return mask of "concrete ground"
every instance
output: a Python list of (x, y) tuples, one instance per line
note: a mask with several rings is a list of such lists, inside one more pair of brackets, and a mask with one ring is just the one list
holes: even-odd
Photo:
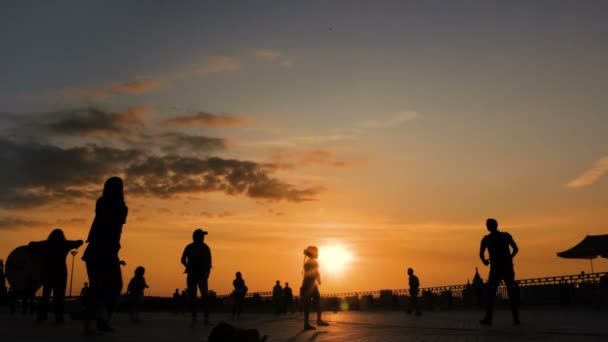
[[(480, 327), (478, 321), (481, 315), (479, 311), (447, 311), (425, 312), (420, 318), (395, 311), (373, 312), (326, 312), (323, 318), (332, 325), (309, 331), (303, 331), (302, 315), (275, 316), (268, 314), (246, 314), (234, 325), (244, 328), (254, 328), (267, 335), (269, 341), (488, 341), (540, 340), (547, 341), (608, 341), (608, 313), (588, 310), (555, 309), (523, 310), (521, 314), (522, 325), (512, 326), (509, 311), (497, 311), (493, 327)], [(52, 320), (43, 324), (35, 324), (32, 316), (11, 316), (0, 312), (0, 341), (64, 341), (167, 341), (171, 342), (194, 341), (206, 341), (212, 328), (199, 323), (195, 328), (189, 328), (189, 316), (178, 316), (168, 313), (142, 313), (143, 322), (132, 324), (124, 314), (115, 315), (112, 324), (116, 332), (93, 336), (82, 336), (82, 321), (66, 321), (64, 325), (56, 326)], [(224, 321), (232, 323), (228, 314), (211, 315), (212, 323)]]

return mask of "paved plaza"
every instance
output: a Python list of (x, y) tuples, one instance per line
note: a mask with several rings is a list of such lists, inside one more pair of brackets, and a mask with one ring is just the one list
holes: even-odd
[[(324, 313), (324, 319), (332, 325), (310, 331), (302, 331), (302, 314), (287, 316), (274, 316), (270, 314), (246, 314), (235, 324), (239, 327), (259, 329), (260, 333), (268, 335), (268, 341), (475, 341), (504, 341), (525, 340), (558, 341), (608, 341), (608, 313), (589, 310), (557, 309), (522, 310), (522, 326), (512, 326), (509, 311), (496, 312), (495, 323), (492, 327), (480, 327), (478, 323), (481, 312), (465, 310), (425, 312), (421, 317), (411, 316), (398, 311)], [(167, 313), (144, 313), (142, 322), (136, 325), (129, 322), (126, 315), (120, 314), (115, 317), (113, 324), (116, 331), (110, 334), (81, 337), (82, 322), (68, 321), (62, 326), (55, 326), (52, 321), (39, 325), (35, 324), (32, 316), (12, 316), (2, 313), (0, 317), (0, 342), (13, 341), (144, 341), (148, 342), (161, 341), (175, 342), (190, 341), (206, 341), (211, 328), (201, 324), (194, 328), (189, 328), (188, 316), (177, 316)], [(229, 314), (211, 315), (213, 322), (230, 321)]]

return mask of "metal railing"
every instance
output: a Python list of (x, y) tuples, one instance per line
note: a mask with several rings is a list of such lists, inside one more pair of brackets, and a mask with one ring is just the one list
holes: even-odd
[[(597, 273), (570, 275), (544, 277), (515, 280), (523, 296), (528, 288), (535, 287), (556, 287), (556, 285), (567, 285), (577, 287), (595, 284), (599, 284), (601, 277), (608, 276), (608, 272), (595, 272)], [(387, 289), (385, 290), (363, 291), (328, 293), (322, 293), (321, 297), (332, 298), (361, 297), (370, 296), (374, 298), (378, 298), (382, 295), (390, 294), (398, 296), (409, 296), (409, 289), (397, 289), (393, 290)], [(452, 285), (421, 288), (419, 293), (430, 293), (434, 295), (440, 295), (449, 293), (454, 297), (461, 298), (465, 292), (474, 286), (470, 284), (460, 284), (458, 285)], [(263, 291), (259, 292), (250, 292), (245, 296), (249, 298), (256, 296), (264, 298), (272, 297), (272, 291)], [(506, 296), (506, 289), (503, 283), (498, 288), (498, 296)], [(217, 297), (229, 297), (229, 294), (224, 294)], [(298, 296), (295, 290), (293, 295)]]

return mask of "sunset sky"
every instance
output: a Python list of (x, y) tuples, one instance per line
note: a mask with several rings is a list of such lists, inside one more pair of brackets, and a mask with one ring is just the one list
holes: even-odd
[[(123, 228), (121, 258), (127, 261), (123, 276), (127, 282), (138, 264), (147, 267), (148, 295), (167, 296), (186, 283), (179, 259), (195, 228), (203, 227), (214, 258), (209, 287), (222, 294), (231, 291), (235, 271), (241, 271), (250, 291), (270, 291), (276, 280), (287, 281), (296, 289), (300, 286), (304, 247), (319, 245), (323, 293), (350, 291), (407, 288), (406, 267), (414, 267), (422, 287), (466, 283), (478, 266), (484, 279), (488, 274), (477, 256), (487, 217), (497, 218), (500, 229), (511, 233), (521, 249), (514, 262), (517, 279), (591, 272), (588, 260), (562, 260), (555, 255), (590, 235), (608, 234), (608, 13), (607, 1), (332, 1), (85, 1), (4, 1), (0, 9), (0, 258), (5, 258), (15, 247), (46, 238), (52, 229), (61, 226), (69, 239), (86, 239), (105, 178), (123, 176), (129, 215)], [(75, 264), (74, 293), (87, 278), (81, 249)], [(606, 259), (594, 261), (595, 271), (608, 271)]]

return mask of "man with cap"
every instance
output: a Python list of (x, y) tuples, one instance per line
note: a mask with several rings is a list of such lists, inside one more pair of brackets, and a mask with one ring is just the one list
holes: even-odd
[(197, 294), (197, 286), (201, 293), (201, 298), (203, 302), (204, 314), (204, 320), (205, 324), (210, 325), (208, 307), (208, 279), (212, 266), (212, 262), (210, 248), (204, 242), (204, 236), (209, 233), (201, 229), (196, 229), (193, 233), (193, 242), (186, 246), (181, 258), (181, 262), (185, 267), (185, 273), (187, 273), (187, 286), (192, 314), (192, 326), (195, 325), (197, 318), (197, 308), (196, 304)]

